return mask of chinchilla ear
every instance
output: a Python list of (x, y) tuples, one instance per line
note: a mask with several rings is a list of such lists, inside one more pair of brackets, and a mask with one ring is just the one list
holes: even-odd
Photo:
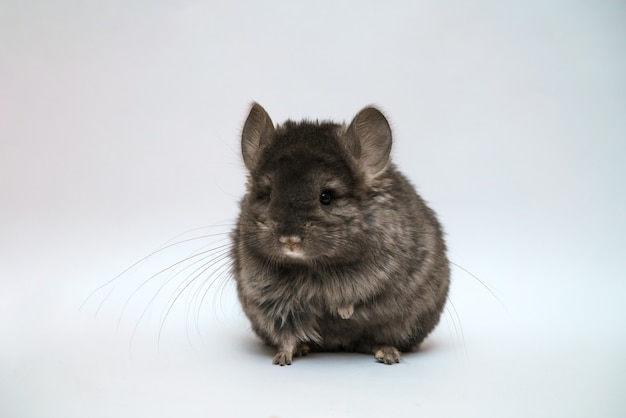
[(261, 149), (270, 142), (274, 132), (274, 126), (271, 119), (263, 107), (257, 103), (253, 103), (249, 114), (243, 127), (241, 147), (244, 162), (248, 170), (252, 170), (256, 163)]
[(373, 107), (366, 107), (356, 115), (346, 131), (345, 140), (345, 145), (349, 152), (358, 163), (368, 179), (373, 179), (384, 171), (388, 167), (392, 141), (392, 135), (390, 126), (387, 120), (379, 110)]

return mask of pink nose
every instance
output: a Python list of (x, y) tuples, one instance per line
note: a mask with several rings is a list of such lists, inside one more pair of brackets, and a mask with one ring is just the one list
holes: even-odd
[(299, 246), (302, 240), (300, 237), (296, 236), (283, 236), (279, 238), (279, 240), (284, 246), (284, 247), (290, 251), (295, 251)]

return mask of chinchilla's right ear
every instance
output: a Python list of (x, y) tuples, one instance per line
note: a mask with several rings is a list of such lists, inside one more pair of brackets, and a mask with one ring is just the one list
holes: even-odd
[(259, 157), (260, 152), (271, 140), (274, 133), (274, 126), (271, 119), (263, 107), (254, 101), (243, 128), (241, 145), (242, 149), (243, 160), (248, 170), (252, 170), (255, 166)]

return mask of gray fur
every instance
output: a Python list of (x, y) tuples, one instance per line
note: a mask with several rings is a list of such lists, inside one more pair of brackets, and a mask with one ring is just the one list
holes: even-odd
[(371, 353), (382, 363), (391, 364), (399, 361), (401, 352), (416, 348), (437, 324), (446, 301), (449, 284), (449, 265), (441, 229), (434, 213), (417, 194), (414, 188), (389, 160), (392, 139), (389, 124), (381, 112), (372, 107), (362, 109), (348, 127), (329, 122), (288, 121), (275, 129), (270, 118), (260, 105), (253, 104), (242, 134), (242, 154), (249, 173), (246, 193), (242, 200), (239, 220), (232, 234), (233, 271), (241, 304), (255, 331), (266, 343), (277, 348), (274, 364), (291, 364), (293, 358), (309, 351), (351, 351)]

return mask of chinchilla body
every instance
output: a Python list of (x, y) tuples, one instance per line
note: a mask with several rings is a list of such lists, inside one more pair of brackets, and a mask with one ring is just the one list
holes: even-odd
[(377, 361), (388, 364), (399, 362), (401, 352), (416, 348), (437, 324), (447, 298), (450, 271), (441, 227), (434, 213), (417, 194), (414, 188), (389, 160), (392, 141), (389, 124), (380, 111), (371, 107), (362, 109), (349, 126), (328, 122), (290, 121), (275, 127), (262, 106), (254, 103), (242, 132), (242, 154), (248, 173), (247, 191), (241, 202), (241, 212), (232, 236), (233, 275), (236, 281), (239, 299), (255, 333), (267, 343), (277, 349), (274, 364), (291, 364), (293, 357), (305, 354), (309, 351), (351, 351), (375, 354)]

